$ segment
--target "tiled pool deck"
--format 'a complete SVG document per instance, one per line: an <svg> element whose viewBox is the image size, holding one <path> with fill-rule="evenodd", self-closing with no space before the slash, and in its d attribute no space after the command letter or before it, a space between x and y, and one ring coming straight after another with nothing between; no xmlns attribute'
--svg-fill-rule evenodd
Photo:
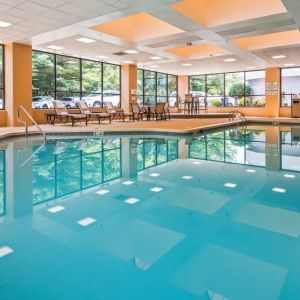
<svg viewBox="0 0 300 300"><path fill-rule="evenodd" d="M172 134L188 134L197 131L209 130L232 125L239 124L238 120L230 122L229 123L228 118L218 118L192 119L174 119L166 121L158 121L112 122L112 124L108 124L107 122L101 124L91 123L87 126L83 123L78 123L73 127L69 124L43 125L40 127L48 134L65 134L93 132L105 133L148 132L153 133L164 132ZM259 122L263 123L280 124L300 124L300 119L286 118L251 117L247 117L247 121L253 123ZM0 139L13 136L24 135L24 127L20 126L21 127L4 127L0 128ZM29 130L30 133L38 133L36 127L30 125Z"/></svg>

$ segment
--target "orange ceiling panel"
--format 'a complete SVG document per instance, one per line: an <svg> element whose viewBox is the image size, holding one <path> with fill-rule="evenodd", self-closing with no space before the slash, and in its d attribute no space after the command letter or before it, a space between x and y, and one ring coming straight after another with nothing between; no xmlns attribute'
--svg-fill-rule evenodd
<svg viewBox="0 0 300 300"><path fill-rule="evenodd" d="M107 34L118 37L125 40L132 42L137 42L150 39L157 38L165 36L180 33L184 31L170 24L150 15L146 13L140 13L134 15L107 22L93 26L91 29Z"/></svg>
<svg viewBox="0 0 300 300"><path fill-rule="evenodd" d="M197 58L213 56L230 54L231 53L222 48L216 45L212 44L202 44L200 45L188 46L177 48L172 49L168 49L167 52L181 57L188 58Z"/></svg>
<svg viewBox="0 0 300 300"><path fill-rule="evenodd" d="M248 37L233 40L233 43L245 49L250 50L254 50L270 48L275 47L287 46L300 44L300 34L299 30L290 30L292 31L278 32L274 33Z"/></svg>
<svg viewBox="0 0 300 300"><path fill-rule="evenodd" d="M280 0L205 0L186 0L170 5L173 9L196 22L206 27L211 27L243 21L262 17L286 12L286 9Z"/></svg>

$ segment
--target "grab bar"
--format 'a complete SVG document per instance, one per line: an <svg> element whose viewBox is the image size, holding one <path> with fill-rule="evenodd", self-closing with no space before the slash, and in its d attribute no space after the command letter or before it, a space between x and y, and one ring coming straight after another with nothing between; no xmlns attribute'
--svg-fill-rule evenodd
<svg viewBox="0 0 300 300"><path fill-rule="evenodd" d="M38 130L43 136L44 141L46 141L46 135L45 133L42 129L36 122L28 112L23 106L18 106L17 111L17 117L18 121L24 125L25 127L25 132L27 136L28 134L28 125L25 121L20 118L20 112L22 111L32 122L36 127Z"/></svg>
<svg viewBox="0 0 300 300"><path fill-rule="evenodd" d="M244 123L248 122L247 121L243 113L242 113L237 110L233 111L232 110L229 114L229 123L232 119L232 122L236 116L238 118Z"/></svg>

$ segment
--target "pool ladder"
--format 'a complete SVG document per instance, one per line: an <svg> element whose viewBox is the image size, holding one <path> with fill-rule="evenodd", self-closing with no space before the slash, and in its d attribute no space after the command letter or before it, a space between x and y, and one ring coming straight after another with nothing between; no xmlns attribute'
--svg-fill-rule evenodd
<svg viewBox="0 0 300 300"><path fill-rule="evenodd" d="M17 111L17 117L18 121L24 125L25 127L26 140L25 141L25 148L17 151L17 162L18 160L20 166L22 166L26 165L28 161L29 161L37 154L43 149L46 143L46 135L45 133L28 112L23 106L18 106ZM28 141L28 126L27 122L20 117L21 112L23 112L32 122L38 130L39 132L43 137L43 142L28 158L21 162L20 157L20 153L22 153L27 152L29 148Z"/></svg>
<svg viewBox="0 0 300 300"><path fill-rule="evenodd" d="M234 121L235 118L238 118L244 125L247 121L244 114L241 112L237 110L233 111L232 110L229 114L229 122Z"/></svg>
<svg viewBox="0 0 300 300"><path fill-rule="evenodd" d="M46 135L44 131L42 129L36 122L33 118L23 106L18 106L17 111L17 120L25 126L25 130L26 138L28 135L28 125L26 121L22 119L21 120L20 113L22 112L29 118L38 130L43 137L44 142L46 142Z"/></svg>

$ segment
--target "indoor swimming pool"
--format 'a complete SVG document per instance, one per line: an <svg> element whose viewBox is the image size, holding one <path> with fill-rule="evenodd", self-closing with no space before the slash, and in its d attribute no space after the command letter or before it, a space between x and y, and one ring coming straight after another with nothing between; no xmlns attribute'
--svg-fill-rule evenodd
<svg viewBox="0 0 300 300"><path fill-rule="evenodd" d="M245 128L230 128L190 136L142 135L66 136L62 137L50 136L45 145L37 135L26 141L22 137L0 142L0 300L98 299L147 300L168 299L177 300L252 300L299 299L300 281L300 199L299 195L300 163L300 127L251 125Z"/></svg>

